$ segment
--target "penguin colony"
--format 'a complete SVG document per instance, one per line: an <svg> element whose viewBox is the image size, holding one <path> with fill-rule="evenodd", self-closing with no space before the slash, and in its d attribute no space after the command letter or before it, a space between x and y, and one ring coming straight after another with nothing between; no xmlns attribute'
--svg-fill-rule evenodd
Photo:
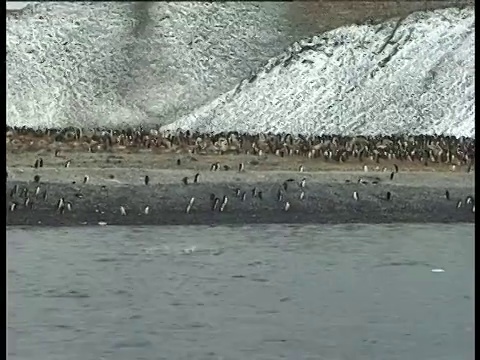
<svg viewBox="0 0 480 360"><path fill-rule="evenodd" d="M203 155L244 154L263 156L269 153L280 157L295 156L340 163L355 159L359 161L369 160L379 163L383 160L392 160L417 162L427 166L433 163L473 166L475 155L475 138L456 138L452 136L375 136L369 137L359 136L355 137L339 136L307 136L287 134L260 134L252 135L235 132L212 134L184 131L177 132L141 129L111 130L102 129L84 130L76 128L40 130L7 127L7 149L29 151L52 149L58 154L59 146L71 150L82 150L92 152L148 149L154 153L183 153ZM238 164L238 170L243 172L244 164ZM71 163L67 160L65 168ZM176 164L180 165L182 161L178 160ZM303 165L298 170L303 172ZM218 167L219 163L211 166Z"/></svg>
<svg viewBox="0 0 480 360"><path fill-rule="evenodd" d="M204 134L189 132L162 132L155 130L130 129L121 131L67 129L63 130L52 129L43 131L21 128L7 128L7 149L30 151L48 148L58 157L62 146L77 151L101 152L127 149L132 150L146 148L158 153L211 155L242 154L306 157L323 161L340 163L355 160L361 163L368 160L380 163L384 160L392 160L396 162L382 178L359 177L357 183L362 185L394 182L401 163L406 162L419 162L426 166L433 163L465 165L468 172L472 171L475 159L475 139L438 136L388 136L382 137L302 136L263 134L255 135L239 134L234 132L217 134ZM228 213L231 203L253 201L259 204L269 195L278 205L278 212L300 211L294 208L309 198L307 179L303 176L307 169L300 164L297 178L280 179L276 189L263 189L256 187L232 189L230 193L211 193L207 200L199 196L185 198L184 215L195 216L195 210L208 208L211 212ZM83 198L81 184L86 185L90 178L87 174L77 181L78 191L52 200L39 174L35 174L30 185L23 187L17 185L7 188L7 208L8 212L33 211L39 204L43 210L48 203L53 214L61 216L75 211L75 203ZM155 216L153 204L142 204L138 211L127 201L116 209L101 210L96 206L92 210L99 214L99 223L106 210L118 214L119 224L132 213L142 216ZM454 199L451 206L459 211L475 212L475 201L473 196L468 196L464 199ZM247 171L245 163L238 163L237 168L215 162L205 171L235 171L240 174ZM191 187L202 182L201 171L178 180L180 184ZM394 191L383 190L377 197L386 202L393 202L397 196ZM363 199L361 190L351 191L350 200L360 205ZM146 175L140 175L144 186L151 187L155 180ZM38 171L45 166L44 158L39 158L31 166ZM444 194L438 194L446 201L453 200L448 189ZM66 159L63 167L68 168L75 159ZM108 187L103 185L101 191L108 195ZM369 172L368 166L363 164L363 172ZM182 164L178 158L177 167Z"/></svg>

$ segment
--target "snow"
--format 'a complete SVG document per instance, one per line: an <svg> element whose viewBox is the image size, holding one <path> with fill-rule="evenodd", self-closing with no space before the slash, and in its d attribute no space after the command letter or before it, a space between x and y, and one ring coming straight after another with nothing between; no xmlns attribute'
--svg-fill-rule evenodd
<svg viewBox="0 0 480 360"><path fill-rule="evenodd" d="M369 135L403 133L416 134L440 134L475 137L475 90L474 86L475 20L473 8L438 10L434 12L413 14L403 21L395 20L376 26L367 25L343 27L295 44L289 51L270 61L279 65L273 66L267 65L252 82L245 80L237 87L205 106L177 121L164 127L164 129L194 129L207 132L236 131L249 133L280 132L299 134L358 134Z"/></svg>
<svg viewBox="0 0 480 360"><path fill-rule="evenodd" d="M381 25L354 25L334 30L294 44L288 53L280 54L294 40L284 29L277 7L246 2L160 2L156 3L100 2L29 2L19 15L7 17L7 125L37 127L83 126L111 126L172 123L167 128L197 129L207 131L235 130L248 132L339 133L360 133L364 134L400 132L421 133L439 133L474 136L475 95L474 84L474 64L475 20L473 8L439 10L434 12L413 14L403 21L395 32L396 19ZM241 79L253 73L257 76L250 82ZM309 43L313 49L299 51ZM283 66L288 56L292 57L288 66ZM269 71L260 65L268 62Z"/></svg>

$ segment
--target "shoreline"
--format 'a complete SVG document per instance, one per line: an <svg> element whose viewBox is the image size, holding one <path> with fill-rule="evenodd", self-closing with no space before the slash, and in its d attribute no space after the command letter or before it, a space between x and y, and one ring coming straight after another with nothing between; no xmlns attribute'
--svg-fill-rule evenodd
<svg viewBox="0 0 480 360"><path fill-rule="evenodd" d="M279 157L272 154L200 154L178 153L162 154L147 152L106 152L62 151L56 154L44 149L37 152L7 152L7 183L6 192L7 226L97 226L101 222L111 225L233 225L268 223L299 224L386 223L474 223L475 171L466 163L431 163L427 165L421 162L396 159L353 159L343 162L300 156ZM221 202L226 195L228 202L223 212L219 211L219 203L213 212L211 196ZM57 204L62 197L65 205L59 209ZM193 203L187 215L186 209L192 197ZM467 204L466 200L470 195L474 201ZM121 215L121 206L125 209L127 215ZM217 170L212 171L212 164L218 164ZM354 192L358 193L358 200L354 199ZM11 193L16 184L19 189ZM197 184L193 181L197 173Z"/></svg>
<svg viewBox="0 0 480 360"><path fill-rule="evenodd" d="M178 170L172 171L150 170L139 173L137 169L108 169L116 175L114 179L107 178L105 169L89 169L89 181L84 185L82 175L86 169L42 169L14 168L7 182L7 226L98 226L101 221L109 225L230 225L278 223L289 224L330 224L353 223L377 224L384 223L475 223L474 203L467 204L466 199L470 196L475 197L473 174L423 173L398 173L391 181L388 173L334 172L301 173L297 172L265 172L225 173L206 172L200 174L198 182L185 185L181 182L182 175L193 172ZM211 193L220 200L228 196L228 202L223 212L217 208L212 212ZM56 207L60 197L71 204L71 212L65 207L63 213ZM195 198L189 214L185 213L191 197ZM149 173L150 184L144 185L144 173ZM40 175L39 184L33 181L33 173ZM18 185L18 194L11 194L14 185ZM445 190L449 190L450 200L446 199ZM121 215L120 207L124 207L126 215ZM299 186L305 177L305 188ZM358 194L359 200L354 199L353 192ZM26 187L29 195L21 194ZM25 200L28 196L30 202L25 207ZM286 201L291 207L285 212ZM12 212L11 207L14 202L17 204ZM48 199L42 198L46 190ZM35 196L36 186L41 187ZM278 200L279 190L283 198ZM235 195L237 187L241 194ZM282 185L287 182L287 191ZM387 192L392 195L387 201ZM150 211L145 214L146 205ZM256 188L254 197L251 191ZM463 203L457 208L458 201Z"/></svg>

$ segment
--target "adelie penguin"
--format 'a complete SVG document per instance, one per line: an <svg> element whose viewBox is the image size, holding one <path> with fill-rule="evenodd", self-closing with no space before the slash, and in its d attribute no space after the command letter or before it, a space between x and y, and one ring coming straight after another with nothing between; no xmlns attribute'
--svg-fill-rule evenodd
<svg viewBox="0 0 480 360"><path fill-rule="evenodd" d="M450 194L448 190L446 190L445 193L445 198L448 200L450 200Z"/></svg>
<svg viewBox="0 0 480 360"><path fill-rule="evenodd" d="M39 167L42 168L43 168L44 163L43 162L43 158L40 158L39 161Z"/></svg>
<svg viewBox="0 0 480 360"><path fill-rule="evenodd" d="M239 188L238 187L235 191L235 195L237 198L240 197L241 193L241 189Z"/></svg>
<svg viewBox="0 0 480 360"><path fill-rule="evenodd" d="M145 185L148 185L150 180L148 175L145 175L144 181Z"/></svg>
<svg viewBox="0 0 480 360"><path fill-rule="evenodd" d="M219 168L219 164L218 162L213 164L212 164L210 168L210 171L217 171Z"/></svg>
<svg viewBox="0 0 480 360"><path fill-rule="evenodd" d="M181 160L179 159L178 158L176 162L179 167L181 164Z"/></svg>
<svg viewBox="0 0 480 360"><path fill-rule="evenodd" d="M220 202L220 199L218 198L214 198L212 202L211 210L214 211L216 210Z"/></svg>
<svg viewBox="0 0 480 360"><path fill-rule="evenodd" d="M40 179L40 176L39 175L35 175L34 177L34 181L35 183L39 183Z"/></svg>
<svg viewBox="0 0 480 360"><path fill-rule="evenodd" d="M219 212L223 212L224 211L226 206L228 202L228 200L227 196L224 196L219 210L221 211Z"/></svg>
<svg viewBox="0 0 480 360"><path fill-rule="evenodd" d="M290 208L290 203L287 201L284 206L284 210L285 212L289 210Z"/></svg>
<svg viewBox="0 0 480 360"><path fill-rule="evenodd" d="M241 200L242 202L246 200L246 192L243 192L241 196Z"/></svg>
<svg viewBox="0 0 480 360"><path fill-rule="evenodd" d="M149 206L147 206L143 209L145 210L143 211L145 215L148 215L149 214L149 210L150 210Z"/></svg>
<svg viewBox="0 0 480 360"><path fill-rule="evenodd" d="M398 173L399 169L397 164L394 164L395 173Z"/></svg>
<svg viewBox="0 0 480 360"><path fill-rule="evenodd" d="M243 172L245 168L243 163L240 163L238 167L238 171L241 172Z"/></svg>
<svg viewBox="0 0 480 360"><path fill-rule="evenodd" d="M305 196L305 192L303 190L300 194L299 198L300 200L304 200Z"/></svg>
<svg viewBox="0 0 480 360"><path fill-rule="evenodd" d="M89 176L87 175L85 175L83 180L83 184L86 184L88 182L89 178Z"/></svg>
<svg viewBox="0 0 480 360"><path fill-rule="evenodd" d="M277 191L277 201L282 201L283 199L283 195L280 189Z"/></svg>
<svg viewBox="0 0 480 360"><path fill-rule="evenodd" d="M122 216L126 216L127 215L126 212L125 208L122 206L120 206L120 213Z"/></svg>
<svg viewBox="0 0 480 360"><path fill-rule="evenodd" d="M189 202L186 209L186 213L189 214L193 205L193 204L195 200L195 199L196 198L192 197Z"/></svg>
<svg viewBox="0 0 480 360"><path fill-rule="evenodd" d="M356 201L360 200L359 199L358 191L357 193L356 190L353 194L353 199Z"/></svg>
<svg viewBox="0 0 480 360"><path fill-rule="evenodd" d="M34 168L37 169L39 166L39 160L37 159L34 164Z"/></svg>
<svg viewBox="0 0 480 360"><path fill-rule="evenodd" d="M300 165L298 171L300 172L304 172L304 166L302 165Z"/></svg>
<svg viewBox="0 0 480 360"><path fill-rule="evenodd" d="M198 172L196 175L195 173L194 180L193 182L195 183L198 183L199 175L200 175Z"/></svg>
<svg viewBox="0 0 480 360"><path fill-rule="evenodd" d="M389 201L391 200L391 192L387 192L386 195L386 200Z"/></svg>
<svg viewBox="0 0 480 360"><path fill-rule="evenodd" d="M456 207L457 209L461 207L462 205L462 200L458 200Z"/></svg>
<svg viewBox="0 0 480 360"><path fill-rule="evenodd" d="M306 178L303 178L299 184L299 185L301 188L305 188L306 182Z"/></svg>
<svg viewBox="0 0 480 360"><path fill-rule="evenodd" d="M259 191L257 195L257 196L261 201L263 198L263 196L262 191Z"/></svg>
<svg viewBox="0 0 480 360"><path fill-rule="evenodd" d="M393 180L395 173L396 172L392 172L390 175L390 180Z"/></svg>
<svg viewBox="0 0 480 360"><path fill-rule="evenodd" d="M71 160L67 160L64 165L65 168L68 168L70 166L71 162Z"/></svg>
<svg viewBox="0 0 480 360"><path fill-rule="evenodd" d="M182 182L184 185L188 185L188 177L184 177L183 179L182 177Z"/></svg>

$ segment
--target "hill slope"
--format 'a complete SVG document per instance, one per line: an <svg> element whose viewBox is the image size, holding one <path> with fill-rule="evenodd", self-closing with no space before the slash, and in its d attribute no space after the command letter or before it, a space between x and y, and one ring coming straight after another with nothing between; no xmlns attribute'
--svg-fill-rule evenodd
<svg viewBox="0 0 480 360"><path fill-rule="evenodd" d="M413 14L402 21L393 20L380 25L367 25L343 27L295 44L285 53L273 59L253 77L245 80L237 87L204 107L165 127L169 129L181 128L205 131L233 130L251 133L268 132L283 132L309 134L385 134L398 133L425 134L442 134L474 136L475 130L474 46L475 40L475 18L473 8L440 10Z"/></svg>

